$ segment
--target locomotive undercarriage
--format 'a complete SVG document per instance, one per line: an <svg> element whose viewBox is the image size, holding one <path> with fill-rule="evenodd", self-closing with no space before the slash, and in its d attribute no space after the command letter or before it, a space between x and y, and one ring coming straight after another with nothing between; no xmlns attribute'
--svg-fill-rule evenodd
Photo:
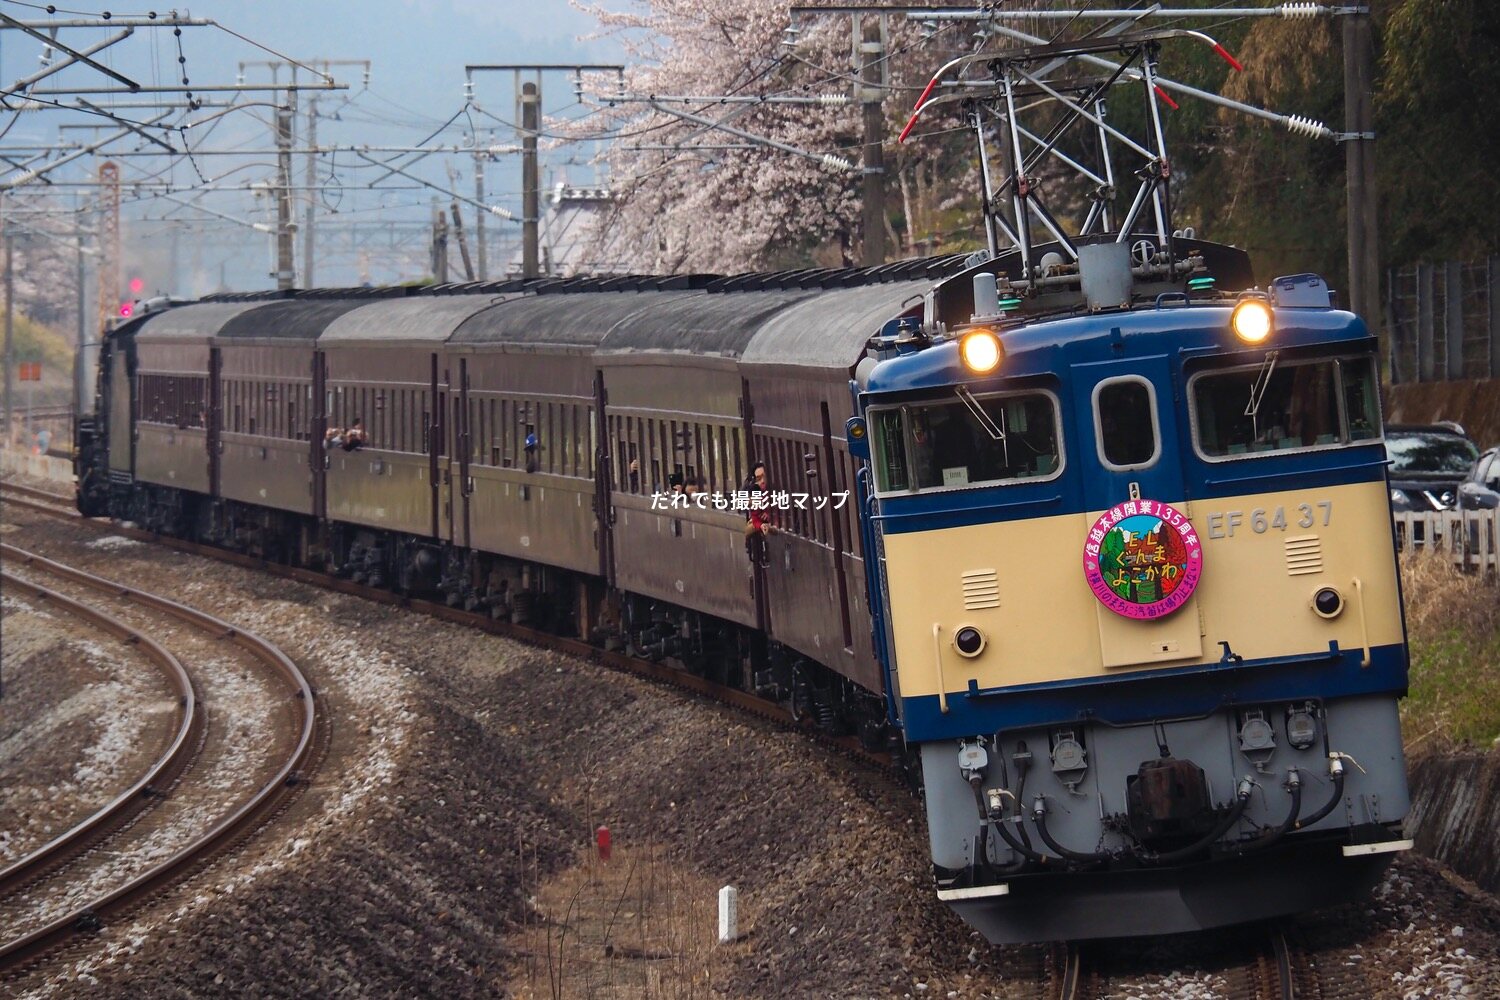
<svg viewBox="0 0 1500 1000"><path fill-rule="evenodd" d="M900 750L886 720L884 700L819 664L751 629L666 602L604 587L598 579L568 571L401 534L345 524L319 525L313 518L121 478L99 491L101 512L159 534L180 537L283 564L321 569L364 585L443 600L449 606L488 614L491 618L582 639L598 646L653 661L779 702L797 719L832 735L857 734L870 749Z"/></svg>
<svg viewBox="0 0 1500 1000"><path fill-rule="evenodd" d="M1128 922L1128 933L1168 933L1273 916L1354 899L1368 890L1394 852L1404 849L1399 820L1407 811L1404 761L1389 750L1399 726L1394 699L1376 695L1321 702L1299 700L1237 707L1195 719L1143 720L1132 725L1084 723L1003 732L950 743L923 743L922 754L935 875L941 894L994 943L1125 934L1116 908L1123 901L1141 903ZM1045 906L1027 905L1032 891L1045 892Z"/></svg>

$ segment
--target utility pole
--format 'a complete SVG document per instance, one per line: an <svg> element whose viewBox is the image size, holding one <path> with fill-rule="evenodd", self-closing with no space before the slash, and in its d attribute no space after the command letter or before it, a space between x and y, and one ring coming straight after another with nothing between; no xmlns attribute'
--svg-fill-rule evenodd
<svg viewBox="0 0 1500 1000"><path fill-rule="evenodd" d="M164 287L160 290L169 295L176 293L180 286L179 278L180 260L180 227L172 224L169 229L169 266L167 278Z"/></svg>
<svg viewBox="0 0 1500 1000"><path fill-rule="evenodd" d="M248 66L269 68L272 79L270 85L236 85L241 89L265 89L285 92L288 98L283 121L283 109L278 109L274 126L278 151L277 272L271 276L277 277L279 290L295 287L297 282L294 254L296 231L291 156L303 150L293 150L292 139L297 117L297 91L348 90L348 84L336 84L330 70L336 66L363 66L365 87L370 81L371 63L367 60L310 59L304 62L276 60L238 63L242 79ZM309 100L306 128L306 205L304 215L302 287L312 287L314 283L316 160L319 150L316 143L317 97L315 93ZM298 83L298 67L311 70L322 82L305 85ZM278 78L283 65L290 69L290 82L284 84Z"/></svg>
<svg viewBox="0 0 1500 1000"><path fill-rule="evenodd" d="M307 149L306 177L307 201L303 233L303 288L315 287L314 272L315 250L314 225L317 178L317 149L316 136L318 95L313 95L308 103L306 143Z"/></svg>
<svg viewBox="0 0 1500 1000"><path fill-rule="evenodd" d="M467 281L475 281L475 274L466 238L464 233L461 213L457 201L453 201L450 208L454 235L458 243L465 274Z"/></svg>
<svg viewBox="0 0 1500 1000"><path fill-rule="evenodd" d="M75 417L83 412L87 397L86 374L89 369L86 352L90 341L87 331L84 230L80 216L75 214L76 270L77 327L74 372L74 411Z"/></svg>
<svg viewBox="0 0 1500 1000"><path fill-rule="evenodd" d="M294 91L287 89L287 104L277 108L275 113L276 143L278 149L276 207L277 212L276 235L277 264L274 274L279 290L292 289L295 284L295 274L291 190L291 143L296 100Z"/></svg>
<svg viewBox="0 0 1500 1000"><path fill-rule="evenodd" d="M1381 316L1380 275L1372 101L1374 48L1371 16L1366 6L1357 12L1343 14L1342 35L1344 59L1345 139L1347 203L1347 235L1349 282L1349 308L1363 318L1373 333L1379 336Z"/></svg>
<svg viewBox="0 0 1500 1000"><path fill-rule="evenodd" d="M624 67L620 65L582 64L529 64L477 65L469 64L464 67L472 95L472 75L477 72L505 70L515 74L523 147L523 277L534 278L539 276L539 238L540 186L537 156L537 141L540 124L541 93L540 86L541 74L548 71L567 70L574 75L575 93L581 94L583 72L612 71L623 81ZM536 81L519 85L522 72L534 73ZM485 274L485 260L481 249L480 273ZM479 173L476 169L476 183L481 183ZM482 229L479 243L483 247ZM482 205L483 197L475 200Z"/></svg>
<svg viewBox="0 0 1500 1000"><path fill-rule="evenodd" d="M448 282L447 225L447 219L443 211L434 198L434 216L432 242L432 269L435 284L444 284Z"/></svg>
<svg viewBox="0 0 1500 1000"><path fill-rule="evenodd" d="M15 362L13 332L14 306L13 286L14 256L14 236L7 225L4 233L5 247L5 297L6 303L4 353L4 424L5 443L7 447L12 443L13 379Z"/></svg>
<svg viewBox="0 0 1500 1000"><path fill-rule="evenodd" d="M476 210L475 238L476 242L478 280L483 281L488 279L487 268L487 254L485 224L485 212ZM479 204L485 203L484 154L476 149L474 156L475 190L475 201Z"/></svg>
<svg viewBox="0 0 1500 1000"><path fill-rule="evenodd" d="M119 167L114 161L105 161L98 168L99 188L99 251L98 296L94 336L102 338L120 291L121 252L119 226L121 192Z"/></svg>
<svg viewBox="0 0 1500 1000"><path fill-rule="evenodd" d="M522 87L520 98L523 154L523 278L532 279L539 277L539 173L537 155L537 135L540 124L540 95L538 83L526 82Z"/></svg>
<svg viewBox="0 0 1500 1000"><path fill-rule="evenodd" d="M884 51L878 19L864 25L859 50L862 57L862 72L859 96L863 113L864 148L863 171L863 266L872 267L885 263L885 186L883 152L884 123L882 109L883 92L880 88L882 76Z"/></svg>

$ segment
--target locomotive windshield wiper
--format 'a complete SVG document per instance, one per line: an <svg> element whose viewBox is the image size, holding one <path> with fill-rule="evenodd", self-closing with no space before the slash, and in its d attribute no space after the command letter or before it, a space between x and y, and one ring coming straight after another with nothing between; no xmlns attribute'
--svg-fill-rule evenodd
<svg viewBox="0 0 1500 1000"><path fill-rule="evenodd" d="M997 426L974 397L966 385L958 385L955 390L957 396L971 412L984 430L996 441L1005 441L1006 436L1002 429Z"/></svg>
<svg viewBox="0 0 1500 1000"><path fill-rule="evenodd" d="M1251 418L1253 432L1258 435L1258 430L1256 426L1256 419L1260 405L1275 367L1279 351L1269 351L1251 386L1249 398L1243 415Z"/></svg>

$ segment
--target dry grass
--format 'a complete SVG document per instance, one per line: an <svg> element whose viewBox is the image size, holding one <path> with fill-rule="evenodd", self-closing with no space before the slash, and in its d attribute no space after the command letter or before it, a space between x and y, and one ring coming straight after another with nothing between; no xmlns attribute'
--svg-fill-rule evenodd
<svg viewBox="0 0 1500 1000"><path fill-rule="evenodd" d="M1409 753L1443 752L1467 745L1489 749L1500 737L1500 585L1477 574L1462 574L1441 554L1419 552L1403 554L1401 565L1411 657L1410 694L1401 707Z"/></svg>
<svg viewBox="0 0 1500 1000"><path fill-rule="evenodd" d="M713 995L710 964L717 945L717 886L673 865L651 846L627 850L616 848L609 863L601 862L592 848L580 852L578 864L539 886L528 886L532 915L515 945L510 994L520 998L582 998L692 1000ZM740 909L740 928L747 926L743 897ZM743 944L721 946L739 951Z"/></svg>

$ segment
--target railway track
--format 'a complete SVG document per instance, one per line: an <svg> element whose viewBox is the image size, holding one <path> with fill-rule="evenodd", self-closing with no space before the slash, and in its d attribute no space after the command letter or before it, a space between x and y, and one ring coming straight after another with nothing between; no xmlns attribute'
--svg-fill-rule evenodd
<svg viewBox="0 0 1500 1000"><path fill-rule="evenodd" d="M143 630L92 609L92 621L126 640L138 642L157 662L174 663L189 729L179 731L167 759L116 801L0 875L0 905L10 914L17 904L35 899L82 900L42 908L31 929L18 937L0 936L0 976L9 978L22 973L42 957L104 927L238 845L287 806L322 744L312 689L296 665L276 647L209 614L138 589L119 584L1 543L0 555L6 561L6 582L51 605L83 614L84 603L16 575L16 570L44 574L137 608L147 617L155 616L190 625L201 643L230 647L272 673L286 695L282 712L295 719L288 751L261 767L268 777L226 812L218 812L201 824L186 845L173 848L164 860L147 864L113 887L79 892L78 884L99 873L84 871L88 856L115 854L98 849L121 835L128 825L149 826L133 803L148 787L172 799L187 798L192 783L186 777L204 754L205 711L182 663ZM7 932L22 924L7 920Z"/></svg>
<svg viewBox="0 0 1500 1000"><path fill-rule="evenodd" d="M1195 956L1191 965L1209 958L1214 966L1204 994L1231 1000L1306 1000L1327 996L1313 960L1290 945L1286 934L1280 927L1247 927L1241 936L1208 931L1218 937L1209 939L1215 953ZM1049 948L1044 974L1049 1000L1104 1000L1111 997L1134 996L1152 992L1142 981L1156 975L1141 968L1127 941L1065 942Z"/></svg>
<svg viewBox="0 0 1500 1000"><path fill-rule="evenodd" d="M79 517L74 498L21 484L4 482L0 503L55 515Z"/></svg>
<svg viewBox="0 0 1500 1000"><path fill-rule="evenodd" d="M666 665L594 646L589 643L498 620L481 613L466 611L368 586L317 571L288 566L210 546L110 523L110 531L141 541L150 542L383 604L409 609L450 623L460 624L561 653L687 691L804 734L866 764L888 769L894 763L889 752L869 750L854 736L831 736L807 725L785 705ZM0 483L2 502L51 516L82 520L69 497L20 484Z"/></svg>
<svg viewBox="0 0 1500 1000"><path fill-rule="evenodd" d="M9 591L19 593L84 622L126 644L130 644L159 667L170 683L178 704L173 735L166 749L152 762L137 781L99 809L32 852L0 871L0 900L7 897L102 842L153 804L159 790L171 787L186 766L202 730L203 717L194 687L180 660L156 640L92 606L2 570L0 576Z"/></svg>

